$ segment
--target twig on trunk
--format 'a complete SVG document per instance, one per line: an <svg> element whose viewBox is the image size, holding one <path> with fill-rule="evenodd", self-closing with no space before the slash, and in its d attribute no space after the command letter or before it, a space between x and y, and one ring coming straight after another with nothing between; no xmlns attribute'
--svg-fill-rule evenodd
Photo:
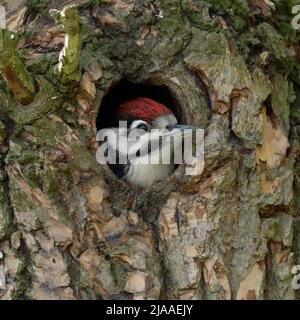
<svg viewBox="0 0 300 320"><path fill-rule="evenodd" d="M82 22L80 16L79 16L77 7L73 6L65 7L61 12L55 9L50 10L50 14L54 17L57 23L63 25L66 33L64 47L60 54L58 69L60 80L63 85L70 83L74 81L80 81L80 55L82 43Z"/></svg>
<svg viewBox="0 0 300 320"><path fill-rule="evenodd" d="M9 87L12 91L19 102L25 105L30 103L34 100L35 94L35 90L34 81L32 77L26 68L20 57L16 48L18 42L18 38L17 34L6 29L0 29L0 72L6 81Z"/></svg>

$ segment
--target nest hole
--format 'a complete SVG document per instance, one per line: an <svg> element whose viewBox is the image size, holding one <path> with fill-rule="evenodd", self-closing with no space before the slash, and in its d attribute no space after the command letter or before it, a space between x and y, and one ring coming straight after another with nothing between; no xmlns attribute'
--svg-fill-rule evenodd
<svg viewBox="0 0 300 320"><path fill-rule="evenodd" d="M96 122L97 131L107 128L114 127L118 127L119 125L116 112L119 106L126 101L140 97L150 98L158 102L163 104L173 111L177 119L179 124L187 124L187 116L185 112L185 109L180 99L180 93L176 92L174 88L170 87L164 82L164 83L150 79L144 83L134 83L124 79L111 87L103 98L101 102ZM111 182L115 182L117 187L116 188L119 194L120 187L118 183L119 177L117 173L113 169L107 166L105 171ZM174 171L169 175L172 175L181 165L175 165ZM114 176L117 179L113 179Z"/></svg>
<svg viewBox="0 0 300 320"><path fill-rule="evenodd" d="M167 85L158 85L150 83L133 83L126 80L123 80L111 87L107 94L103 98L100 107L96 122L97 130L112 127L118 127L116 112L117 108L123 103L134 98L143 97L150 98L165 105L173 111L178 121L178 123L185 124L185 118L180 105L175 96L168 87Z"/></svg>

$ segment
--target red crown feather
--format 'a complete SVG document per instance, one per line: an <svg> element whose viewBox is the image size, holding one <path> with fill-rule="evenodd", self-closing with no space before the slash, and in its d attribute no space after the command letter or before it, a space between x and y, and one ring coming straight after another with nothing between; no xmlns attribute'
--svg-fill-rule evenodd
<svg viewBox="0 0 300 320"><path fill-rule="evenodd" d="M143 120L147 121L151 121L160 116L164 116L170 114L174 114L171 110L162 104L155 101L149 98L142 98L140 97L135 99L128 101L124 103L118 108L117 113L119 119L127 119L130 117L136 117Z"/></svg>

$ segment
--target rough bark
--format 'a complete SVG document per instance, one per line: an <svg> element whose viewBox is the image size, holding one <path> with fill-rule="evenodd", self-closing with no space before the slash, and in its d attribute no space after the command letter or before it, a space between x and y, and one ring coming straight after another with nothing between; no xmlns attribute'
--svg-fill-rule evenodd
<svg viewBox="0 0 300 320"><path fill-rule="evenodd" d="M30 1L18 0L12 4L7 25L10 31L18 32L21 39L18 48L22 70L14 72L31 96L24 102L6 77L0 80L0 150L1 154L0 205L0 299L266 299L295 299L298 295L292 288L292 267L300 262L300 162L299 158L300 90L299 35L290 26L292 0L271 6L270 1L234 1L159 0L151 1L123 0L101 1ZM110 89L124 78L132 82L167 86L182 112L186 122L205 129L205 168L201 176L189 177L184 175L184 164L170 177L147 190L135 189L118 179L105 167L96 163L96 121L101 102ZM62 19L65 5L78 4L78 10L71 9L72 25ZM58 19L58 25L49 14L49 9L57 9L51 13ZM32 87L33 78L37 88Z"/></svg>

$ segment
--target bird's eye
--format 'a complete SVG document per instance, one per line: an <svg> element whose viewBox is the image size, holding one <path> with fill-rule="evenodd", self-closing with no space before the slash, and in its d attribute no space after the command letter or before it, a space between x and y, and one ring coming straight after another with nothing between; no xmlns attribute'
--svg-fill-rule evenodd
<svg viewBox="0 0 300 320"><path fill-rule="evenodd" d="M130 127L131 130L137 129L145 131L149 131L150 129L150 125L146 122L141 120L137 120L133 122Z"/></svg>
<svg viewBox="0 0 300 320"><path fill-rule="evenodd" d="M136 128L141 130L148 131L148 125L145 123L140 123Z"/></svg>

